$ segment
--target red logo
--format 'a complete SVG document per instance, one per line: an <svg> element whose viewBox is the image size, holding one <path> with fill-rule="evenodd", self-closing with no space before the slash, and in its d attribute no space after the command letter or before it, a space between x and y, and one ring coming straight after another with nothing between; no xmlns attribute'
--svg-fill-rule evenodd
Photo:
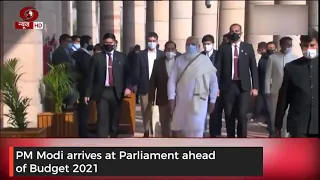
<svg viewBox="0 0 320 180"><path fill-rule="evenodd" d="M33 7L25 7L21 9L20 12L20 17L25 21L32 22L30 21L35 21L39 16L39 12Z"/></svg>

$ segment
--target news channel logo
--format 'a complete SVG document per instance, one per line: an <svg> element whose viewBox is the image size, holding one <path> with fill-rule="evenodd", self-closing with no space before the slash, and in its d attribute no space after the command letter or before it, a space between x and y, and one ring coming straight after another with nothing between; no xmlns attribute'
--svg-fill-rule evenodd
<svg viewBox="0 0 320 180"><path fill-rule="evenodd" d="M24 21L16 22L15 23L15 29L43 29L44 25L43 22L35 22L35 20L37 20L39 16L39 12L33 7L29 6L21 9L19 14L20 18Z"/></svg>

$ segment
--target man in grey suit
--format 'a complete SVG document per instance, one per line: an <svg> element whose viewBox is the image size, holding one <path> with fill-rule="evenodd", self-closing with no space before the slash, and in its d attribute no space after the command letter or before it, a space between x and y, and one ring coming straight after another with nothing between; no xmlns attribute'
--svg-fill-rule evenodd
<svg viewBox="0 0 320 180"><path fill-rule="evenodd" d="M59 47L53 52L52 57L52 63L54 66L63 63L65 63L67 67L67 71L75 75L74 73L75 71L75 63L70 53L70 49L72 48L72 40L69 34L62 34L59 38ZM72 94L65 98L64 103L65 105L70 106L74 105L76 103L77 99L77 92L75 84L73 89L74 89Z"/></svg>
<svg viewBox="0 0 320 180"><path fill-rule="evenodd" d="M270 112L271 116L270 120L272 120L268 123L269 129L269 131L274 132L274 131L275 121L276 110L279 93L279 90L282 84L284 72L284 68L286 64L298 58L292 53L292 39L289 37L284 37L280 39L280 51L270 55L268 60L265 77L265 87L264 85L266 95L268 100L270 101ZM282 137L286 137L289 135L286 130L286 128L283 128L281 134ZM286 123L287 115L285 115L283 123L284 123L284 127L286 127Z"/></svg>

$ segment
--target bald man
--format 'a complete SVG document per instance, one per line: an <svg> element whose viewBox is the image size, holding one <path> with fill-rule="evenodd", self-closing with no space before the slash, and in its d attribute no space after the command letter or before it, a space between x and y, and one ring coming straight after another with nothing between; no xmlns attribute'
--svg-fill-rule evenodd
<svg viewBox="0 0 320 180"><path fill-rule="evenodd" d="M172 114L172 119L171 128L173 137L203 137L204 127L207 113L212 113L213 111L218 91L218 84L216 74L216 70L209 57L199 52L200 46L199 40L195 37L189 37L186 41L186 52L178 57L177 58L169 76L168 85L168 94L169 104ZM209 109L208 106L208 99L210 95Z"/></svg>

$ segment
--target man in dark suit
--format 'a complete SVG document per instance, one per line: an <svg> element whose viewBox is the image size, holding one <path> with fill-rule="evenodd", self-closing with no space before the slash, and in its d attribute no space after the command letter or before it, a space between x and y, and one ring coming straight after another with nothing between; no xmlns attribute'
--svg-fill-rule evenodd
<svg viewBox="0 0 320 180"><path fill-rule="evenodd" d="M288 105L289 107L289 111L287 119L287 130L292 137L319 137L319 123L318 108L319 89L318 85L319 81L318 77L319 69L318 39L318 32L314 35L307 35L300 38L301 43L300 45L304 56L286 64L284 68L284 75L282 85L280 89L277 103L275 123L276 135L280 137L283 124L283 118Z"/></svg>
<svg viewBox="0 0 320 180"><path fill-rule="evenodd" d="M72 48L70 48L70 54L73 55L73 53L77 51L79 48L80 50L81 44L80 46L80 41L81 37L78 35L73 35L72 37L71 35L72 43Z"/></svg>
<svg viewBox="0 0 320 180"><path fill-rule="evenodd" d="M270 115L269 110L268 100L266 96L265 89L265 82L266 74L268 63L269 53L272 53L272 51L267 51L267 43L265 42L260 42L259 44L258 42L258 47L257 51L261 56L261 57L258 63L258 67L259 85L259 90L260 88L259 94L256 99L254 111L255 117L258 118L262 116L264 117L268 125L269 136L271 136L273 132L272 132Z"/></svg>
<svg viewBox="0 0 320 180"><path fill-rule="evenodd" d="M232 24L230 27L230 43L221 45L218 51L216 61L217 74L220 91L220 95L223 101L225 114L225 119L228 137L235 137L235 119L238 119L237 128L237 137L247 138L247 113L249 108L250 96L258 96L258 74L255 54L252 45L244 42L241 42L240 37L242 34L242 29L240 24ZM253 86L251 88L251 81Z"/></svg>
<svg viewBox="0 0 320 180"><path fill-rule="evenodd" d="M149 80L151 76L152 70L154 64L154 60L160 57L165 56L164 52L158 49L157 48L158 41L158 37L157 33L153 32L149 32L147 36L147 42L148 40L147 48L144 50L139 52L137 56L136 62L137 70L135 73L137 78L138 78L138 94L140 98L141 109L143 118L144 130L144 137L149 137L150 133L155 134L152 132L153 128L153 122L151 112L151 107L147 107L149 101L148 100L149 84Z"/></svg>
<svg viewBox="0 0 320 180"><path fill-rule="evenodd" d="M53 65L57 65L63 63L65 63L67 68L67 70L71 75L73 77L72 80L74 80L75 76L75 62L70 53L70 49L72 48L72 42L71 37L67 34L62 34L59 39L59 47L53 52L52 57L52 63ZM65 106L64 108L67 108L67 106L71 107L76 103L77 99L77 91L74 83L72 92L69 96L65 98L64 102Z"/></svg>
<svg viewBox="0 0 320 180"><path fill-rule="evenodd" d="M141 49L140 45L136 44L133 48L132 46L132 50L131 48L130 51L127 56L128 58L130 68L131 67L135 67L136 62L135 64L135 62L137 58L136 57L138 53L139 53ZM136 94L136 104L139 104L139 96L140 95Z"/></svg>
<svg viewBox="0 0 320 180"><path fill-rule="evenodd" d="M166 138L171 137L171 115L170 110L168 106L168 100L167 85L169 76L173 66L175 62L176 54L176 44L172 41L168 41L165 45L165 56L160 57L155 60L150 80L150 86L148 95L150 96L148 98L149 102L149 106L157 105L159 109L159 118L161 125L161 131L162 137Z"/></svg>
<svg viewBox="0 0 320 180"><path fill-rule="evenodd" d="M221 102L220 103L220 98L217 98L216 100L215 107L213 113L210 114L209 125L210 138L211 137L221 136L222 120L222 112L223 110ZM209 35L205 35L202 39L202 42L204 50L202 53L203 54L209 57L213 64L214 66L217 52L213 47L215 42L214 39L214 37L212 35L208 34Z"/></svg>
<svg viewBox="0 0 320 180"><path fill-rule="evenodd" d="M127 58L125 54L114 50L115 46L115 42L116 38L114 34L108 33L103 36L103 52L95 54L92 57L90 66L86 92L85 93L85 103L87 104L90 99L96 101L97 113L97 132L99 137L117 137L118 133L119 119L120 119L121 103L124 96L131 94L131 87L132 89L130 78Z"/></svg>
<svg viewBox="0 0 320 180"><path fill-rule="evenodd" d="M87 133L88 131L87 127L88 123L88 115L89 111L88 106L84 101L85 96L85 92L87 85L86 81L86 77L88 77L91 59L91 54L92 53L88 52L93 50L92 39L90 36L84 35L83 37L82 35L80 42L81 48L76 51L73 55L73 57L76 63L76 71L78 75L78 78L76 79L77 83L77 89L79 93L79 102L78 106L79 122L79 137L87 137Z"/></svg>

